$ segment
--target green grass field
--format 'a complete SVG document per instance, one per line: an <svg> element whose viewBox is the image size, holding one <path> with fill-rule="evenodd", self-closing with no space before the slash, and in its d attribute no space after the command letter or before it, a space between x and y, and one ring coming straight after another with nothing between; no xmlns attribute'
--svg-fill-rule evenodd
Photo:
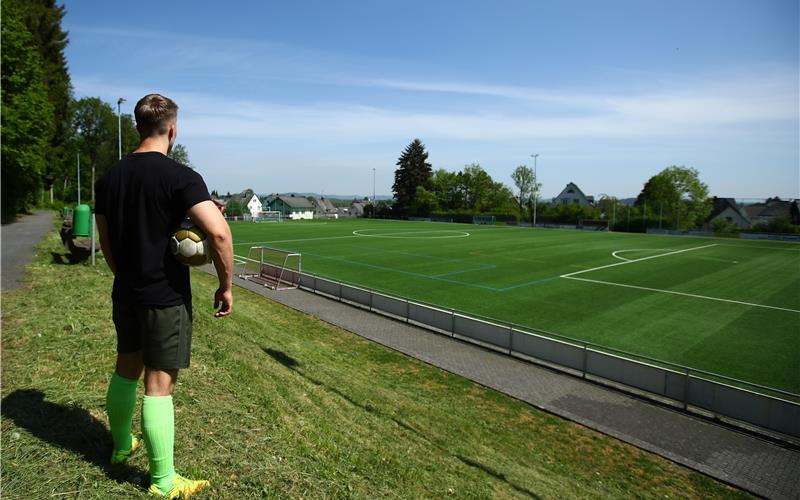
<svg viewBox="0 0 800 500"><path fill-rule="evenodd" d="M614 233L396 221L352 220L269 223L232 223L236 255L246 257L251 246L261 245L302 252L304 271L409 298L546 331L641 355L800 394L800 245L795 243Z"/></svg>
<svg viewBox="0 0 800 500"><path fill-rule="evenodd" d="M543 412L524 403L408 357L237 287L233 315L222 320L212 317L212 297L217 280L202 272L193 272L194 328L191 368L181 371L176 392L176 465L182 473L211 480L213 488L196 498L349 499L452 498L456 499L573 498L751 498L747 494L630 445ZM55 264L50 252L65 253L55 231L40 248L22 289L3 291L0 444L1 497L7 499L74 498L147 498L147 457L141 452L120 468L107 466L112 443L105 416L105 391L113 368L116 338L111 317L111 273L101 260L97 266ZM133 428L140 429L137 409Z"/></svg>

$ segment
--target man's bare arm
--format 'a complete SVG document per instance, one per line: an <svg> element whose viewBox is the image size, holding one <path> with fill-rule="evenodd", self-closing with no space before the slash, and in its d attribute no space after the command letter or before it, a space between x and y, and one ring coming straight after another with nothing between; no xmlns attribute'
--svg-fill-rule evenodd
<svg viewBox="0 0 800 500"><path fill-rule="evenodd" d="M116 271L116 267L112 253L111 248L108 225L107 221L104 215L100 214L96 214L96 222L98 230L101 249L108 266L115 275Z"/></svg>
<svg viewBox="0 0 800 500"><path fill-rule="evenodd" d="M214 296L214 307L219 309L214 315L218 317L226 316L231 313L233 300L232 293L233 257L232 237L229 225L217 206L211 200L198 203L189 209L188 214L192 221L207 235L210 244L213 262L216 269L219 282L219 287Z"/></svg>

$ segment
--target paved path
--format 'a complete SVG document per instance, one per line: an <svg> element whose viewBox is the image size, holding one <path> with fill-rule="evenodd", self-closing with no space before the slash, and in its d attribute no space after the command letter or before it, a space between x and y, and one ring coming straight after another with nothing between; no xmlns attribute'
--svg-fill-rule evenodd
<svg viewBox="0 0 800 500"><path fill-rule="evenodd" d="M24 271L24 266L32 260L33 254L33 248L47 233L53 229L53 211L40 211L30 215L21 216L18 221L0 226L0 288L6 290L18 287Z"/></svg>
<svg viewBox="0 0 800 500"><path fill-rule="evenodd" d="M589 382L468 343L413 326L352 306L308 292L297 290L276 292L236 277L236 284L381 344L529 403L537 407L582 424L764 497L779 499L800 499L800 450L780 446L771 442Z"/></svg>

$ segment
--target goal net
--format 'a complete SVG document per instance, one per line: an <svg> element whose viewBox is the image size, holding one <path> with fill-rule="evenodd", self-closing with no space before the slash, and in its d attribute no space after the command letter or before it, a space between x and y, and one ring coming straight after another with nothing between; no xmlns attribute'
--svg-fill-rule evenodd
<svg viewBox="0 0 800 500"><path fill-rule="evenodd" d="M601 231L609 229L609 221L606 219L580 219L578 222L578 228L588 230L596 230Z"/></svg>
<svg viewBox="0 0 800 500"><path fill-rule="evenodd" d="M241 261L241 271L238 275L242 278L262 285L275 290L298 289L301 271L302 254L261 246L250 248L247 258L238 257Z"/></svg>
<svg viewBox="0 0 800 500"><path fill-rule="evenodd" d="M262 211L252 218L253 222L282 222L282 215L280 211Z"/></svg>
<svg viewBox="0 0 800 500"><path fill-rule="evenodd" d="M477 224L494 225L496 222L495 216L481 215L474 215L473 218L473 224Z"/></svg>

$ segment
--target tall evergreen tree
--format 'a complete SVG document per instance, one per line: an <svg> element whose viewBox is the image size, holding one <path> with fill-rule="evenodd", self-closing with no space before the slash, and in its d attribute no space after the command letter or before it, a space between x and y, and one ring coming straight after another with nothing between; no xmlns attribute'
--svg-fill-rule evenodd
<svg viewBox="0 0 800 500"><path fill-rule="evenodd" d="M42 63L33 37L14 10L4 8L2 26L2 73L0 85L0 100L2 104L2 125L0 132L2 147L2 218L7 221L33 204L36 191L40 187L42 174L45 168L48 149L48 141L53 125L53 107L49 101L43 77Z"/></svg>
<svg viewBox="0 0 800 500"><path fill-rule="evenodd" d="M24 24L32 36L41 61L42 77L52 109L53 116L52 125L47 138L48 144L45 167L42 174L45 185L49 187L58 178L62 178L66 173L71 173L74 160L69 145L72 133L69 113L72 90L64 51L68 43L67 32L63 31L61 24L66 12L65 7L56 5L56 0L3 0L3 18L10 12L14 12Z"/></svg>
<svg viewBox="0 0 800 500"><path fill-rule="evenodd" d="M426 189L430 189L430 181L432 174L432 165L427 162L428 154L420 139L414 139L405 149L396 164L398 167L395 172L395 178L393 189L398 213L407 213L411 206L417 192L417 187L421 186Z"/></svg>

